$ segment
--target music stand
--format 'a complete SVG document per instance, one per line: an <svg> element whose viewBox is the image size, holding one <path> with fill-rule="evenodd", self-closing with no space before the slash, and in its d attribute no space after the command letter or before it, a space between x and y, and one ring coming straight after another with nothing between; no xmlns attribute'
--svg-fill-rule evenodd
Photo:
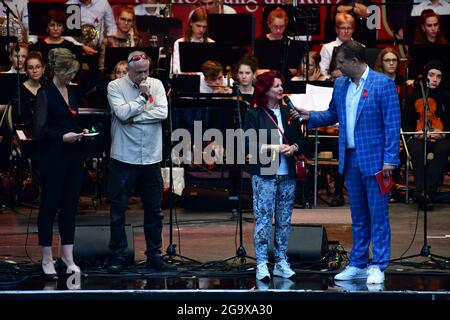
<svg viewBox="0 0 450 320"><path fill-rule="evenodd" d="M179 74L174 76L172 79L172 88L174 95L184 95L195 94L199 93L200 83L200 75L195 75Z"/></svg>
<svg viewBox="0 0 450 320"><path fill-rule="evenodd" d="M150 46L163 47L167 46L165 42L165 37L167 37L169 41L168 45L173 48L174 41L182 36L182 24L180 20L176 18L163 18L152 16L136 16L136 26L141 35L143 42L143 46ZM151 37L156 35L156 39Z"/></svg>
<svg viewBox="0 0 450 320"><path fill-rule="evenodd" d="M70 16L71 23L77 24L81 26L81 17L82 16L78 17L78 21L74 20L72 16L75 14L71 11L68 11L70 7L75 6L80 7L79 5L73 4L58 3L52 2L31 2L27 4L29 16L28 15L29 23L29 28L30 34L41 36L48 35L47 29L47 25L44 23L44 19L47 15L49 11L53 9L60 11L64 13L69 17ZM68 26L66 22L62 36L66 36L81 37L81 28L75 28L71 26Z"/></svg>
<svg viewBox="0 0 450 320"><path fill-rule="evenodd" d="M9 104L15 97L16 99L17 91L17 74L15 73L0 73L0 104ZM20 83L22 83L27 80L27 75L25 74L20 74L19 79Z"/></svg>
<svg viewBox="0 0 450 320"><path fill-rule="evenodd" d="M257 39L255 42L254 53L258 60L259 68L262 69L271 69L281 71L284 66L285 70L292 68L297 69L298 64L305 51L305 41L292 40L288 39L287 51L285 47L286 45L286 40L275 40ZM283 66L283 61L287 62Z"/></svg>
<svg viewBox="0 0 450 320"><path fill-rule="evenodd" d="M251 14L208 14L208 33L211 38L215 40L215 42L229 45L245 47L253 47L255 35L255 16Z"/></svg>
<svg viewBox="0 0 450 320"><path fill-rule="evenodd" d="M131 52L136 51L142 51L146 53L150 57L152 62L151 69L155 70L158 65L159 57L159 47L123 47L117 48L107 47L105 51L105 68L107 72L112 72L116 63L122 60L126 60Z"/></svg>
<svg viewBox="0 0 450 320"><path fill-rule="evenodd" d="M227 66L232 66L238 63L238 62L248 51L242 47L234 47L229 45L217 43L205 43L183 42L179 42L180 58L180 67L182 72L201 72L201 65L208 60L215 60L221 63L224 69Z"/></svg>

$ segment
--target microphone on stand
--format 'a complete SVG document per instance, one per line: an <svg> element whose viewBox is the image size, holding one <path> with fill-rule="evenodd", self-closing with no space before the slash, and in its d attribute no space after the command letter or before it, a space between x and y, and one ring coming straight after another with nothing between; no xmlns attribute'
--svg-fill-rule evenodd
<svg viewBox="0 0 450 320"><path fill-rule="evenodd" d="M283 100L286 104L288 108L292 111L296 112L298 115L293 117L296 119L301 123L303 120L301 116L296 110L292 102L288 96L284 96L283 99Z"/></svg>

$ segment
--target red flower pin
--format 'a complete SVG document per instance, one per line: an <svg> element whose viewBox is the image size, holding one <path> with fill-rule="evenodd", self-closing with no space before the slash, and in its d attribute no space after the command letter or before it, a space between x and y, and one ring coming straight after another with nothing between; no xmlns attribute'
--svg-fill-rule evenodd
<svg viewBox="0 0 450 320"><path fill-rule="evenodd" d="M368 93L366 89L364 89L363 96L365 98L369 97L368 96Z"/></svg>

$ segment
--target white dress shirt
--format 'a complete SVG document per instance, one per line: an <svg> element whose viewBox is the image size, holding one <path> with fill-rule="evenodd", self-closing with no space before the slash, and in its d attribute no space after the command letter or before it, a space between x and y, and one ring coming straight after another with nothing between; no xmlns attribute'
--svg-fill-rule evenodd
<svg viewBox="0 0 450 320"><path fill-rule="evenodd" d="M150 90L149 101L147 101L141 96L137 85L134 84L128 76L111 81L108 85L108 99L111 109L112 118L111 129L111 158L130 164L143 165L158 163L162 161L162 121L167 118L168 110L168 104L164 87L161 81L157 79L149 77L147 79L150 84ZM132 118L132 123L124 123L130 121Z"/></svg>
<svg viewBox="0 0 450 320"><path fill-rule="evenodd" d="M423 10L427 9L431 9L436 13L440 15L450 15L450 4L444 0L440 0L435 4L433 4L430 0L426 0L419 4L414 5L411 12L411 16L420 16Z"/></svg>

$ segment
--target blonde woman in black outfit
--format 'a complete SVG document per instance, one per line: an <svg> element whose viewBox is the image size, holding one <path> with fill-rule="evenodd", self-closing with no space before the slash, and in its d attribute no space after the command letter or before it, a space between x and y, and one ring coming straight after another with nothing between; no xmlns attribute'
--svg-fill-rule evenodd
<svg viewBox="0 0 450 320"><path fill-rule="evenodd" d="M88 130L78 128L77 122L78 114L74 89L70 82L78 71L80 66L73 53L64 48L56 48L49 51L49 66L54 77L39 90L36 101L36 110L33 121L34 136L39 139L39 162L41 193L41 201L38 219L38 230L39 244L42 248L42 268L45 275L53 279L57 278L52 252L53 224L57 213L62 247L61 258L61 265L65 266L64 273L80 272L79 267L74 263L73 250L75 227L75 218L82 180L83 164L83 158L81 145L83 136Z"/></svg>

